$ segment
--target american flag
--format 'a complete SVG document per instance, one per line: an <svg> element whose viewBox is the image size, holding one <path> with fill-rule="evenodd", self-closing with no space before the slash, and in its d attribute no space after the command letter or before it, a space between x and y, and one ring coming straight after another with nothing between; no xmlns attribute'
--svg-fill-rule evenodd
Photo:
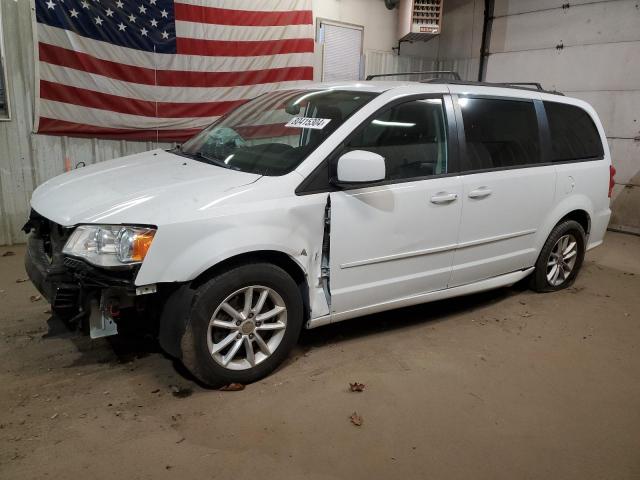
<svg viewBox="0 0 640 480"><path fill-rule="evenodd" d="M313 79L314 30L310 0L35 0L39 59L39 96L35 131L46 134L141 140L183 140L193 135L232 108L267 91Z"/></svg>

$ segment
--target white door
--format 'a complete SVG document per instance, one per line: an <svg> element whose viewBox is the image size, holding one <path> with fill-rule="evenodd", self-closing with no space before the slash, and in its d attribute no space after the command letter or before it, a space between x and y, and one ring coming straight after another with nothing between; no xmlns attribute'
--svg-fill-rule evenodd
<svg viewBox="0 0 640 480"><path fill-rule="evenodd" d="M352 25L342 24L321 20L318 36L318 42L323 45L323 57L322 80L326 82L350 80L359 80L361 75L361 67L363 32L363 27Z"/></svg>
<svg viewBox="0 0 640 480"><path fill-rule="evenodd" d="M461 115L463 120L466 155L462 163L464 189L459 244L455 257L450 286L462 285L533 266L537 256L534 240L537 232L554 203L556 171L554 165L540 165L541 155L537 120L534 102L486 98L464 98L459 101Z"/></svg>
<svg viewBox="0 0 640 480"><path fill-rule="evenodd" d="M413 101L394 106L364 126L347 142L344 151L356 149L372 151L385 157L386 179L381 185L331 192L330 278L331 304L332 313L344 313L445 288L449 280L460 220L462 184L459 176L446 176L448 169L447 130L442 98Z"/></svg>

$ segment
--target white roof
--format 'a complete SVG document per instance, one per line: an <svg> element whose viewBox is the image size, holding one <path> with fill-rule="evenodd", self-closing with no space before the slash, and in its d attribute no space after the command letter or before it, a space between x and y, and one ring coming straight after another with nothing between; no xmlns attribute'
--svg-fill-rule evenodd
<svg viewBox="0 0 640 480"><path fill-rule="evenodd" d="M301 89L326 89L359 90L375 92L383 92L393 88L414 85L424 85L419 82L403 81L377 81L354 81L332 82L327 82L313 83L301 85Z"/></svg>
<svg viewBox="0 0 640 480"><path fill-rule="evenodd" d="M325 82L303 84L296 88L312 90L327 89L365 91L380 93L394 89L400 89L405 93L414 93L410 90L415 89L415 93L431 92L435 89L447 91L453 94L467 95L465 94L488 95L506 97L530 99L539 99L577 105L586 108L588 104L580 100L565 96L527 88L511 88L507 86L493 85L489 83L483 84L447 82L440 82L429 83L410 81L396 81L376 80L366 81L359 81Z"/></svg>

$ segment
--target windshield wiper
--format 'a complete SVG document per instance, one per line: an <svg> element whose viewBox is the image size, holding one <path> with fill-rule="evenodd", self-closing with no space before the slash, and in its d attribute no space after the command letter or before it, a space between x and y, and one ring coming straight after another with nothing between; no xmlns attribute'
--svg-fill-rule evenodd
<svg viewBox="0 0 640 480"><path fill-rule="evenodd" d="M209 157L200 152L196 152L198 153L192 155L197 159L199 159L203 160L208 163L225 168L230 169L231 167L227 164L217 158Z"/></svg>
<svg viewBox="0 0 640 480"><path fill-rule="evenodd" d="M224 168L231 169L232 167L220 160L215 158L209 157L200 152L194 153L188 153L184 151L180 148L176 147L173 151L173 153L201 161L218 166Z"/></svg>

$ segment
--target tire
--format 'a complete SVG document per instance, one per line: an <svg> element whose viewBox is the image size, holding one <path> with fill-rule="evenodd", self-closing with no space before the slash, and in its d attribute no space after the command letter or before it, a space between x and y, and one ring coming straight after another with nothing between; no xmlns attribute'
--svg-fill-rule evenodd
<svg viewBox="0 0 640 480"><path fill-rule="evenodd" d="M260 263L240 265L213 278L199 287L191 309L189 322L181 342L182 362L195 377L208 386L215 388L232 383L248 384L265 377L282 363L298 340L303 321L303 303L300 289L288 273L273 264ZM246 300L250 296L252 304L248 310ZM216 324L211 325L212 320L215 313Z"/></svg>
<svg viewBox="0 0 640 480"><path fill-rule="evenodd" d="M551 292L566 288L573 283L582 265L584 259L586 246L586 235L582 226L574 220L564 220L554 227L543 247L535 265L535 269L531 277L530 287L537 292ZM575 240L575 248L570 248ZM558 268L554 271L554 264Z"/></svg>

